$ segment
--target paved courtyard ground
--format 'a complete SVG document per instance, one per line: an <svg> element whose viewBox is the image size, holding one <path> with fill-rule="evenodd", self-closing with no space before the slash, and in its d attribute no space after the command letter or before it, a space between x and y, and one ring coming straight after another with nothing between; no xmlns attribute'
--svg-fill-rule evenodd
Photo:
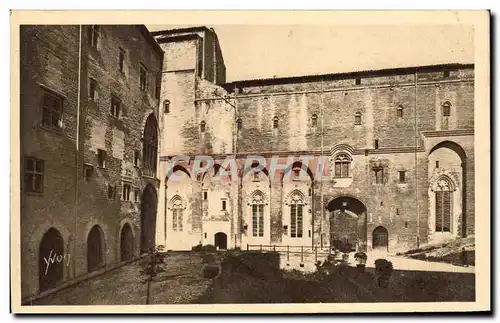
<svg viewBox="0 0 500 323"><path fill-rule="evenodd" d="M475 282L474 267L461 267L443 263L436 263L377 253L369 253L366 272L362 274L357 273L356 268L352 266L350 273L345 276L338 276L327 282L320 282L309 279L304 274L297 272L290 276L286 274L281 277L265 277L239 272L224 272L218 277L214 279L203 278L202 272L204 266L201 255L196 253L168 253L165 266L166 272L159 275L152 284L151 297L151 304L234 303L269 303L318 302L378 302L382 301L399 302L466 301L475 301ZM142 260L124 266L89 280L74 285L34 302L33 305L105 305L146 304L146 285L141 282L140 271ZM379 258L384 258L394 263L394 271L388 288L381 288L377 286L374 274L373 261Z"/></svg>
<svg viewBox="0 0 500 323"><path fill-rule="evenodd" d="M144 260L140 260L108 272L89 280L76 284L32 303L35 305L113 305L146 304L146 284L141 283L140 269ZM167 304L190 303L201 295L212 284L212 279L202 278L202 271L203 266L201 255L194 253L168 253L165 266L165 272L156 277L151 289L151 304Z"/></svg>

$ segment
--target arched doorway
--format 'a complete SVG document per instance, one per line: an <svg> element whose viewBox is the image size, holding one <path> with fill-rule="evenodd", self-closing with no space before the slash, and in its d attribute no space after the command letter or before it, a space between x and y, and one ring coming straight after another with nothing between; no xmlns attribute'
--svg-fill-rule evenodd
<svg viewBox="0 0 500 323"><path fill-rule="evenodd" d="M87 262L88 272L94 271L100 268L104 265L103 248L104 244L103 241L103 237L101 228L97 225L93 226L88 235L87 244Z"/></svg>
<svg viewBox="0 0 500 323"><path fill-rule="evenodd" d="M215 246L218 247L219 250L223 250L227 249L227 236L226 234L222 232L219 232L215 234L214 238L215 242Z"/></svg>
<svg viewBox="0 0 500 323"><path fill-rule="evenodd" d="M150 249L153 250L155 249L156 221L157 203L157 196L155 188L149 183L144 190L141 197L141 253L147 253Z"/></svg>
<svg viewBox="0 0 500 323"><path fill-rule="evenodd" d="M388 232L386 228L382 226L379 226L374 229L372 236L373 237L372 246L373 249L388 251L388 243L389 237Z"/></svg>
<svg viewBox="0 0 500 323"><path fill-rule="evenodd" d="M348 196L344 196L333 199L328 205L327 208L330 213L330 247L341 250L352 251L357 250L362 251L366 251L366 241L367 237L366 218L367 210L364 204L356 198Z"/></svg>
<svg viewBox="0 0 500 323"><path fill-rule="evenodd" d="M60 232L53 228L50 228L44 235L41 241L39 251L39 286L40 292L56 287L58 283L63 280L63 273L64 261L60 261L64 256L64 242Z"/></svg>
<svg viewBox="0 0 500 323"><path fill-rule="evenodd" d="M123 263L123 261L128 261L133 259L133 249L134 251L133 242L133 237L132 230L129 224L125 223L122 228L120 236L120 259Z"/></svg>

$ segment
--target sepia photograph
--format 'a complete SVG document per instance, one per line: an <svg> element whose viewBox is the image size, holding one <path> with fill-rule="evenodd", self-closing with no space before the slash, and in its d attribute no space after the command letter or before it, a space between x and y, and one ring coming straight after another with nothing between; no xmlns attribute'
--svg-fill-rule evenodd
<svg viewBox="0 0 500 323"><path fill-rule="evenodd" d="M489 11L371 12L139 12L13 11L11 17L12 88L11 105L11 303L15 313L205 312L234 313L465 311L490 310L490 218Z"/></svg>

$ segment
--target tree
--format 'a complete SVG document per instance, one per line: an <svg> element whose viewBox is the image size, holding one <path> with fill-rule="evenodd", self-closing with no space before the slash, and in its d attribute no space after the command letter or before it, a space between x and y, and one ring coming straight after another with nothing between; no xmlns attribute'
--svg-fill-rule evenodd
<svg viewBox="0 0 500 323"><path fill-rule="evenodd" d="M147 295L146 300L146 304L150 304L150 293L151 283L156 276L160 273L165 272L165 269L159 265L164 264L165 252L163 254L164 246L158 245L155 250L151 249L149 250L147 258L143 268L141 268L141 275L146 276L142 282L146 284L146 289Z"/></svg>

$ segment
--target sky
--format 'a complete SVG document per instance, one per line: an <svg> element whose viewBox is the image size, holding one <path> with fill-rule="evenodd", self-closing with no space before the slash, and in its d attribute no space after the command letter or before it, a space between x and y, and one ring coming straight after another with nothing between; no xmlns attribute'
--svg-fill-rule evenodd
<svg viewBox="0 0 500 323"><path fill-rule="evenodd" d="M207 25L215 30L218 36L226 66L227 81L252 79L334 73L448 63L474 63L474 51L473 38L474 30L472 25L361 25L357 24L347 25ZM163 26L147 25L150 31L191 26L167 25Z"/></svg>

